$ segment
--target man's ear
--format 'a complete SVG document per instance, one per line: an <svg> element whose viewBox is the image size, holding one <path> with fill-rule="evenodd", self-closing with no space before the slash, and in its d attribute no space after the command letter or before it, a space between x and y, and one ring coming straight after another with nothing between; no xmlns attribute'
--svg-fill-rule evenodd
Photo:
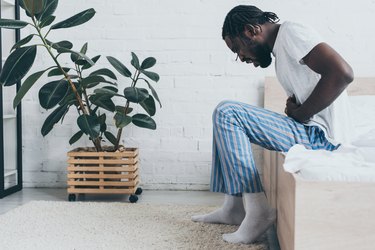
<svg viewBox="0 0 375 250"><path fill-rule="evenodd" d="M247 37L251 39L255 36L261 33L262 31L261 27L258 25L256 25L246 24L244 28L244 33Z"/></svg>

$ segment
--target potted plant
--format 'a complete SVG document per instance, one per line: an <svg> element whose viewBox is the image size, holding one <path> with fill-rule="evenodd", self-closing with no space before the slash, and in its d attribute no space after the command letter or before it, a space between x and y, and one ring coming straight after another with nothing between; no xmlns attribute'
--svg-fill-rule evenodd
<svg viewBox="0 0 375 250"><path fill-rule="evenodd" d="M69 200L75 200L75 194L84 193L120 193L131 194L130 201L136 202L142 190L136 187L139 183L138 170L138 149L121 147L120 142L123 128L132 123L139 127L156 130L156 124L152 117L156 112L156 101L161 105L159 98L151 82L159 82L159 74L148 70L156 64L156 58L148 57L141 62L135 53L131 52L131 64L135 70L133 74L123 63L111 56L106 57L111 66L123 77L130 82L130 86L119 91L117 83L119 77L109 68L92 69L100 58L100 54L89 58L87 42L79 51L73 50L73 45L69 40L57 41L49 41L48 36L51 32L76 26L86 23L95 15L95 10L90 8L60 22L55 22L54 13L58 4L58 0L20 0L20 5L25 11L31 22L27 22L22 20L0 19L0 27L10 29L21 29L27 26L35 27L35 32L15 43L0 73L0 81L3 86L11 86L25 77L30 70L36 57L38 49L42 47L47 50L53 62L52 66L40 71L32 73L24 80L15 97L13 103L14 108L19 105L22 99L31 88L43 75L47 74L49 81L39 88L39 101L41 106L47 110L53 109L46 119L41 129L42 136L46 136L58 122L62 122L65 116L71 109L75 110L77 117L77 131L69 141L70 145L76 142L85 134L93 144L93 147L75 149L68 153L68 186ZM71 67L62 66L61 60L64 54L70 55ZM116 136L110 132L107 125L113 121L117 130ZM140 105L145 112L133 114L133 105ZM149 89L137 87L138 82L143 82ZM102 145L103 142L111 142L112 146ZM106 119L108 115L114 119Z"/></svg>

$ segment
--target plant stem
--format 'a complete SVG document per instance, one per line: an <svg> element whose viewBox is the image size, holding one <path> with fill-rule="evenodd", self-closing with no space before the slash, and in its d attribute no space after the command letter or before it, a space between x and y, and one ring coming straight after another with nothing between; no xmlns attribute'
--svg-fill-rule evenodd
<svg viewBox="0 0 375 250"><path fill-rule="evenodd" d="M75 96L83 113L84 114L88 115L89 114L84 105L82 99L79 94L74 84L67 73L64 70L60 64L57 60L57 59L52 52L50 47L41 33L41 31L38 25L37 24L34 16L31 16L32 20L37 31L42 41L48 52L56 64L57 66L63 74L65 79L67 80L70 85ZM102 151L101 145L100 143L100 139L96 138L94 139L92 139L92 140L97 151Z"/></svg>
<svg viewBox="0 0 375 250"><path fill-rule="evenodd" d="M122 128L118 129L118 131L116 141L115 150L114 148L115 152L119 147L119 143L121 138L123 128ZM140 72L138 69L135 73L136 76L135 77L132 82L132 83L131 87L135 87L135 86L140 74ZM126 116L130 103L127 99L127 101L125 106L125 110L124 112L125 116ZM125 146L125 143L124 144Z"/></svg>
<svg viewBox="0 0 375 250"><path fill-rule="evenodd" d="M50 28L46 34L45 34L44 38L46 38L51 30Z"/></svg>
<svg viewBox="0 0 375 250"><path fill-rule="evenodd" d="M117 135L116 142L114 150L116 151L119 148L119 144L122 133L122 129L124 128L119 128L118 131ZM127 111L129 107L129 103L131 102L127 101L125 107L125 112L124 112L126 116Z"/></svg>
<svg viewBox="0 0 375 250"><path fill-rule="evenodd" d="M41 33L41 31L37 25L35 19L33 15L32 19L35 25L40 38L41 38L43 43L47 49L48 52L56 64L63 74L65 79L68 81L76 97L77 101L78 101L82 111L84 114L88 114L87 110L85 108L81 98L74 84L71 80L67 73L64 70L53 54L49 46Z"/></svg>
<svg viewBox="0 0 375 250"><path fill-rule="evenodd" d="M92 112L92 110L91 110L89 101L88 96L86 90L86 88L82 88L82 94L83 94L85 99L86 105L87 108L89 113L91 114ZM82 72L77 64L76 65L76 70L79 78L82 80Z"/></svg>

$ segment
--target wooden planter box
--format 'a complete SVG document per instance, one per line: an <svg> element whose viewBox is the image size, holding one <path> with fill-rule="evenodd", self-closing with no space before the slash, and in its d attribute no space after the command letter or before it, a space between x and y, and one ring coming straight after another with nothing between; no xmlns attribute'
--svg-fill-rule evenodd
<svg viewBox="0 0 375 250"><path fill-rule="evenodd" d="M78 148L68 152L68 166L67 183L68 187L69 201L74 201L76 198L76 194L127 194L131 195L129 199L131 202L135 202L139 199L136 195L142 193L141 189L137 187L140 181L139 179L138 166L138 148L127 148L123 151L111 152L97 152L90 148Z"/></svg>

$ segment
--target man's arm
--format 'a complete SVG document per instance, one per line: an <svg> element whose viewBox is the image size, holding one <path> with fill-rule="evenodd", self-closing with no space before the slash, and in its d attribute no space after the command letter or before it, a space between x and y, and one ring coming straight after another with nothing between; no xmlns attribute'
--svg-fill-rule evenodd
<svg viewBox="0 0 375 250"><path fill-rule="evenodd" d="M353 72L350 66L335 50L325 43L320 43L311 50L303 59L304 63L312 70L321 75L321 78L314 89L311 94L303 104L299 105L295 104L295 98L288 98L286 108L286 114L291 117L300 122L306 121L314 115L330 105L344 90L353 79Z"/></svg>

